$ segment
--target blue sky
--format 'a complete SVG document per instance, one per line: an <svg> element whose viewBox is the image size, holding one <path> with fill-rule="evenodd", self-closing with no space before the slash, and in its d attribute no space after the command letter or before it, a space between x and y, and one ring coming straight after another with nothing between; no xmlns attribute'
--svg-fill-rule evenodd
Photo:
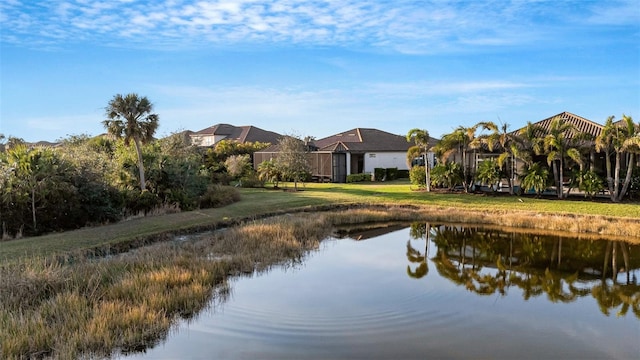
<svg viewBox="0 0 640 360"><path fill-rule="evenodd" d="M279 0L196 1L80 0L59 1L3 0L0 4L0 133L31 141L60 139L69 135L103 133L104 107L115 94L135 92L151 99L160 118L159 137L183 130L199 130L218 123L254 126L281 133L320 138L357 127L376 128L403 136L412 128L425 128L435 137L484 120L510 124L511 130L565 111L602 123L609 116L630 115L640 121L640 7L637 1L532 1L379 1L345 0L307 1Z"/></svg>

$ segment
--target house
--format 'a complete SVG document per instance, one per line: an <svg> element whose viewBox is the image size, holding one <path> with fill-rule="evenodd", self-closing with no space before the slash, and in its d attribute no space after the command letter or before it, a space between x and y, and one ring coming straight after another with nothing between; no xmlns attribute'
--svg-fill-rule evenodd
<svg viewBox="0 0 640 360"><path fill-rule="evenodd" d="M569 131L564 134L565 139L572 140L577 134L588 135L583 139L578 142L586 160L583 165L584 169L592 170L602 174L604 173L604 154L597 153L594 144L594 139L600 135L603 129L603 125L597 123L569 112L563 112L536 122L531 124L539 130L534 135L539 138L544 138L550 131L553 120L559 117L564 122L572 125L577 131ZM466 166L477 170L480 163L485 160L497 157L502 150L489 151L485 145L481 148L474 151L474 157L469 157ZM510 158L506 166L510 175L512 183L518 185L519 181L517 174L522 174L525 165L523 161L515 158ZM532 161L547 164L547 154L535 155ZM513 135L521 134L527 127L523 127L509 133ZM569 169L565 169L565 178L570 175ZM504 179L505 184L509 179Z"/></svg>
<svg viewBox="0 0 640 360"><path fill-rule="evenodd" d="M312 176L318 179L336 182L345 182L348 174L373 173L375 168L396 168L400 170L409 170L406 158L408 149L414 144L407 142L406 137L371 128L356 128L351 130L343 132L314 141L308 156L312 171ZM254 167L257 168L260 163L277 157L278 150L276 146L254 153Z"/></svg>
<svg viewBox="0 0 640 360"><path fill-rule="evenodd" d="M222 140L229 140L241 143L254 142L258 142L276 144L281 135L272 131L268 131L252 126L235 126L228 124L218 124L213 126L212 126L190 134L189 135L193 144L200 146L207 147L213 146Z"/></svg>

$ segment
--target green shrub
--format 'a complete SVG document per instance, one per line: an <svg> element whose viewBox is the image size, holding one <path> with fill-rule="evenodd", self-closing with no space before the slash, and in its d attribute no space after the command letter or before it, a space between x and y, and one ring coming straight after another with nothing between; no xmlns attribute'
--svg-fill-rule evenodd
<svg viewBox="0 0 640 360"><path fill-rule="evenodd" d="M264 187L265 181L259 179L256 173L254 172L251 173L244 176L240 179L240 186L244 188L257 188Z"/></svg>
<svg viewBox="0 0 640 360"><path fill-rule="evenodd" d="M389 180L394 180L398 178L398 169L396 168L388 168L386 169L386 173L387 177L386 180L391 181Z"/></svg>
<svg viewBox="0 0 640 360"><path fill-rule="evenodd" d="M587 195L590 199L596 194L604 189L604 183L602 179L593 171L585 171L580 174L579 189L585 193L585 198Z"/></svg>
<svg viewBox="0 0 640 360"><path fill-rule="evenodd" d="M400 179L409 179L410 175L410 171L408 170L398 170L397 173L397 178Z"/></svg>
<svg viewBox="0 0 640 360"><path fill-rule="evenodd" d="M346 181L347 183L362 182L366 182L371 181L371 174L367 173L363 173L359 174L351 174L347 176Z"/></svg>
<svg viewBox="0 0 640 360"><path fill-rule="evenodd" d="M126 209L128 213L135 215L142 213L146 214L161 204L161 199L157 195L146 190L142 192L138 190L130 190L126 195Z"/></svg>
<svg viewBox="0 0 640 360"><path fill-rule="evenodd" d="M426 187L426 178L425 167L423 166L413 166L410 171L410 178L411 184L420 187Z"/></svg>
<svg viewBox="0 0 640 360"><path fill-rule="evenodd" d="M215 185L210 185L205 193L200 198L199 204L201 208L205 208L218 207L226 205L231 204L240 200L240 194L236 188L227 186Z"/></svg>
<svg viewBox="0 0 640 360"><path fill-rule="evenodd" d="M382 181L384 178L386 174L386 169L382 168L374 168L374 181Z"/></svg>

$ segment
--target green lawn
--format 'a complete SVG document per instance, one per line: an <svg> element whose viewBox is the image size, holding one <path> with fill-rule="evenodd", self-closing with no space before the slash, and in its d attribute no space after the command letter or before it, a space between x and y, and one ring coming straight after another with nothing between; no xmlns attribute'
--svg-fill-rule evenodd
<svg viewBox="0 0 640 360"><path fill-rule="evenodd" d="M636 203L615 204L607 202L575 201L567 201L511 196L487 196L471 194L456 194L428 193L421 191L413 191L408 181L397 181L386 183L363 183L355 184L315 183L299 184L299 192L279 191L268 189L241 189L242 201L222 208L198 210L174 214L134 219L114 224L30 238L0 242L0 261L25 257L58 254L139 239L164 233L185 231L189 229L205 227L231 220L258 217L277 212L303 209L307 208L312 209L316 206L340 204L383 204L449 207L472 210L533 211L543 213L566 214L601 215L609 217L637 218L640 222L640 204ZM280 184L290 190L294 188L292 183Z"/></svg>

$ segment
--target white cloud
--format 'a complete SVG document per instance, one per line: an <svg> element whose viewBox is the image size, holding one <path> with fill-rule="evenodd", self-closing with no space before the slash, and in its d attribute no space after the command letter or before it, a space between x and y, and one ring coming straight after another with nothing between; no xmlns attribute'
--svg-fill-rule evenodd
<svg viewBox="0 0 640 360"><path fill-rule="evenodd" d="M197 46L203 43L223 44L249 42L346 46L359 45L388 48L407 53L430 53L467 50L475 46L490 46L497 47L531 43L541 36L548 24L561 27L570 4L520 1L514 3L481 1L476 2L402 1L385 2L354 0L319 0L299 2L287 0L223 1L162 1L158 2L69 0L64 2L40 3L36 5L25 5L15 1L6 1L0 6L3 22L3 37L6 41L25 43L90 41L95 42L120 43L124 46L174 47ZM639 19L638 11L632 8L634 2L608 3L571 7L572 18L583 18L595 23L613 23L615 18L625 25Z"/></svg>

